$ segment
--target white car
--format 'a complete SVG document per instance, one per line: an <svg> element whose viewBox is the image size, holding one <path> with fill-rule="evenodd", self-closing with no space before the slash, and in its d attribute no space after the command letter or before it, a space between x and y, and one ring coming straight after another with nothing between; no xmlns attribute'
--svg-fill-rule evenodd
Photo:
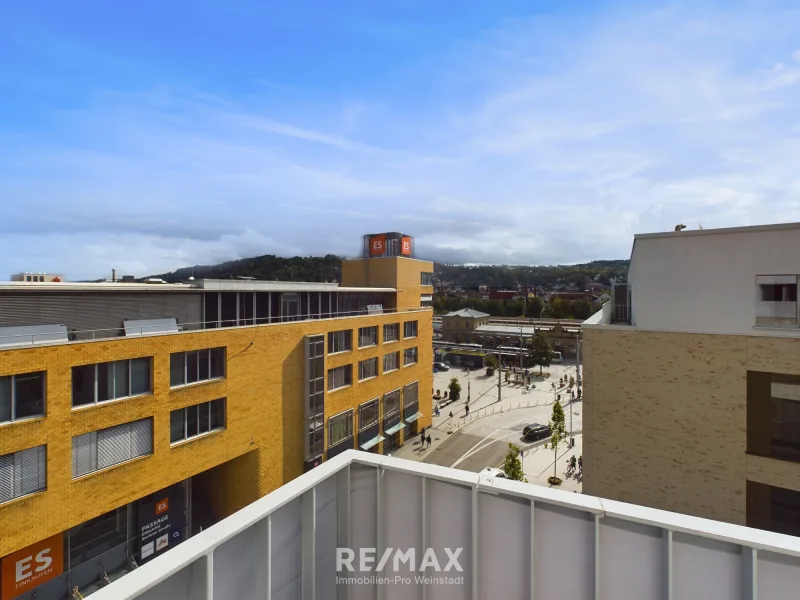
<svg viewBox="0 0 800 600"><path fill-rule="evenodd" d="M489 477L498 478L506 478L505 472L501 469L497 468L487 467L481 471L481 474L485 475Z"/></svg>

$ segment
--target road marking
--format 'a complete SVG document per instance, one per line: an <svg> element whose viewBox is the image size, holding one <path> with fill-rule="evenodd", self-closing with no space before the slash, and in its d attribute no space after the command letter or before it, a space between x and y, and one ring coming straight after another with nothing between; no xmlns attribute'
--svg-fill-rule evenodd
<svg viewBox="0 0 800 600"><path fill-rule="evenodd" d="M449 467L454 468L473 454L483 448L477 448L489 439L492 438L492 441L506 439L504 438L519 432L512 432L500 438L493 438L493 435L498 431L529 420L531 418L525 418L495 429L491 434L487 436L477 443L465 453Z"/></svg>

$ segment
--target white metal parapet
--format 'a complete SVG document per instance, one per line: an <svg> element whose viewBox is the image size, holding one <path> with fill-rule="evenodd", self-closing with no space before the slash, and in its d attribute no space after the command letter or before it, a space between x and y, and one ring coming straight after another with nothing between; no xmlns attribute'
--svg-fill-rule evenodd
<svg viewBox="0 0 800 600"><path fill-rule="evenodd" d="M779 600L798 597L800 586L800 539L794 537L521 483L491 478L469 472L350 450L305 474L92 595L93 600L369 600L413 599L568 600ZM389 561L381 572L337 572L336 548L377 549L373 568L387 549L414 550L418 563L428 547L441 560L461 548L458 562L463 571L438 572L431 566L423 573L412 572L408 563ZM354 579L337 585L337 577ZM376 577L388 579L388 583L375 583Z"/></svg>

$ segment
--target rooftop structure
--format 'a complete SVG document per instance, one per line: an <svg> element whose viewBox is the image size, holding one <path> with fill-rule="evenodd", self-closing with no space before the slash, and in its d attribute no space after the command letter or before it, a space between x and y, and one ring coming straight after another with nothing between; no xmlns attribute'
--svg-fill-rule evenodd
<svg viewBox="0 0 800 600"><path fill-rule="evenodd" d="M800 539L737 526L415 462L348 451L228 517L187 542L95 593L94 600L200 600L324 599L389 600L415 598L545 600L556 598L611 600L742 600L781 600L795 596L800 576ZM337 548L353 550L353 569L362 568L357 558L363 548L375 560L363 565L372 571L351 571L337 561ZM397 551L413 551L413 565L419 566L426 552L436 559L437 568L429 566L423 573L411 568L411 561L393 561ZM390 558L379 570L377 566L387 549Z"/></svg>
<svg viewBox="0 0 800 600"><path fill-rule="evenodd" d="M490 315L486 313L473 309L468 308L464 308L456 311L452 311L443 316L448 317L457 317L474 318L478 318L489 317Z"/></svg>
<svg viewBox="0 0 800 600"><path fill-rule="evenodd" d="M800 250L800 223L635 235L627 283L614 283L611 301L582 325L584 419L593 426L584 433L584 492L600 496L795 535L800 534L800 334L797 297L800 268L794 258Z"/></svg>

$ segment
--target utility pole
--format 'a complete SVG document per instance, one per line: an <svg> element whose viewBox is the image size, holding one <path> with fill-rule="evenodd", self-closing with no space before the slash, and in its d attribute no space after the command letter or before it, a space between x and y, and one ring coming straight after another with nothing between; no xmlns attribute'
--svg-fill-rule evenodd
<svg viewBox="0 0 800 600"><path fill-rule="evenodd" d="M498 367L498 398L497 402L500 403L502 398L501 396L502 376L502 369L501 354L499 344L496 340L497 345Z"/></svg>
<svg viewBox="0 0 800 600"><path fill-rule="evenodd" d="M576 354L576 383L578 388L581 389L581 335L580 330L577 335Z"/></svg>

